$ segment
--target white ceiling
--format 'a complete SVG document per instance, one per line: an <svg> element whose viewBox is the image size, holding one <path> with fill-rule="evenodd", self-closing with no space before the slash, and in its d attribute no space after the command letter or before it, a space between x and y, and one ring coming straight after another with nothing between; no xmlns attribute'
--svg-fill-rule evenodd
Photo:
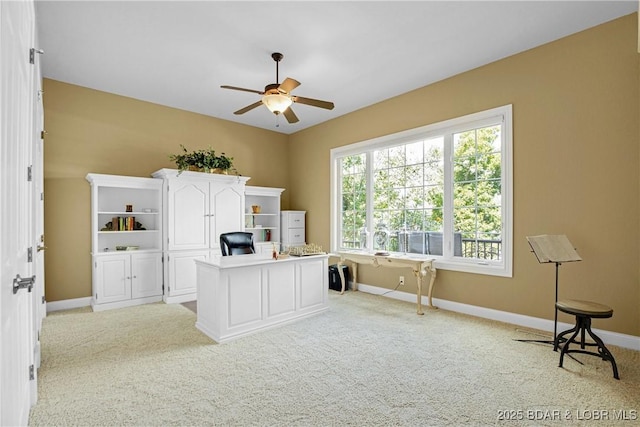
<svg viewBox="0 0 640 427"><path fill-rule="evenodd" d="M36 1L36 11L44 77L279 132L289 134L395 96L633 12L638 10L638 0L610 1L330 1L194 1L50 1ZM275 63L270 56L273 51L285 54L279 69L280 83L287 76L303 83L292 94L335 102L335 108L331 111L295 103L293 109L301 121L290 125L281 116L276 127L276 117L263 106L238 116L232 112L260 100L259 94L220 89L221 84L260 90L275 80Z"/></svg>

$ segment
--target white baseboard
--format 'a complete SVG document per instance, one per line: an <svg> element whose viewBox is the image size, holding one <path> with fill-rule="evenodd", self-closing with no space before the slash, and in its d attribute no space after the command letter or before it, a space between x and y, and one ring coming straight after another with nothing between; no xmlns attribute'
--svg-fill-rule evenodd
<svg viewBox="0 0 640 427"><path fill-rule="evenodd" d="M165 303L169 304L180 303L188 302L197 300L197 295L196 293L192 293L190 294L186 294L175 296L167 296L165 295L163 299Z"/></svg>
<svg viewBox="0 0 640 427"><path fill-rule="evenodd" d="M440 299L433 298L433 303L436 307L447 310L525 327L548 332L552 338L554 326L554 322L550 320L486 308ZM640 351L640 337L636 336L598 329L592 329L605 343L638 351ZM414 303L416 302L416 295L400 291L395 291L389 292L389 289L358 283L358 291L379 295L391 298ZM575 325L562 322L558 322L558 332L568 329ZM424 308L428 301L427 296L422 296L422 302Z"/></svg>
<svg viewBox="0 0 640 427"><path fill-rule="evenodd" d="M57 311L79 308L83 307L87 307L91 305L92 297L83 297L85 298L80 298L65 300L49 302L46 303L46 309L47 313Z"/></svg>

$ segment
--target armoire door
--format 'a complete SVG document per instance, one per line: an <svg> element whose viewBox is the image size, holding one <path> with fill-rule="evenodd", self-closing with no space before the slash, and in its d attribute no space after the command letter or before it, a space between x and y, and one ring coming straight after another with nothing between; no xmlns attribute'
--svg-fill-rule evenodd
<svg viewBox="0 0 640 427"><path fill-rule="evenodd" d="M220 246L219 241L220 234L228 232L244 231L244 190L238 186L233 186L217 184L212 183L210 194L211 229L210 233L211 237L211 248L219 250Z"/></svg>
<svg viewBox="0 0 640 427"><path fill-rule="evenodd" d="M209 183L205 181L175 179L170 181L168 196L168 250L201 249L209 249Z"/></svg>

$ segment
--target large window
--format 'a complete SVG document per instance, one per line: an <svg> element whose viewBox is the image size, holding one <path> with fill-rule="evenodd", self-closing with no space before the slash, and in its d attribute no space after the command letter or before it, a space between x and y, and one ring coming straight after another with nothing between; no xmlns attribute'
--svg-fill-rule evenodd
<svg viewBox="0 0 640 427"><path fill-rule="evenodd" d="M509 105L408 131L334 149L331 153L332 183L332 250L365 250L371 252L389 252L436 259L439 268L488 274L511 276L512 266L512 219L512 164L511 109Z"/></svg>

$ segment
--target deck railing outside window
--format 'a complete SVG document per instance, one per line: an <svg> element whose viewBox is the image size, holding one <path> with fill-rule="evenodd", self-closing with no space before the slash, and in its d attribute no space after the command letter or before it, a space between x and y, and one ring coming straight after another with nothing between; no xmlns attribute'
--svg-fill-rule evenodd
<svg viewBox="0 0 640 427"><path fill-rule="evenodd" d="M411 241L406 240L402 232L392 232L390 235L389 248L392 252L442 255L441 233L435 232L411 232ZM454 240L455 244L454 255L466 258L473 258L489 260L500 260L502 252L502 240L474 239L469 239L461 238L458 234ZM342 248L353 249L360 249L360 241L342 241ZM408 242L406 250L404 241Z"/></svg>

